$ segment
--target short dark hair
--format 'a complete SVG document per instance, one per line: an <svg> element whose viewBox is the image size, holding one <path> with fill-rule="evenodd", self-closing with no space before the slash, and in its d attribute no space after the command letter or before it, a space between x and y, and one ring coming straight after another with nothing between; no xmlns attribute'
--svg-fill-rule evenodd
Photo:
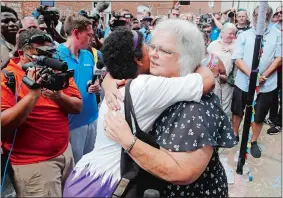
<svg viewBox="0 0 283 198"><path fill-rule="evenodd" d="M19 36L19 49L23 50L24 51L28 49L32 48L31 43L29 44L27 44L27 42L32 36L36 35L40 36L44 36L47 34L42 31L41 30L32 28L33 29L27 29L21 32ZM21 48L25 47L24 48L24 49Z"/></svg>
<svg viewBox="0 0 283 198"><path fill-rule="evenodd" d="M126 79L135 78L138 74L138 67L136 63L135 58L140 59L143 57L143 49L142 51L143 43L143 36L141 32L137 31L138 39L138 43L136 48L134 48L133 34L131 30L126 27L119 27L114 31L106 38L102 49L103 59L106 67L111 76L115 79Z"/></svg>
<svg viewBox="0 0 283 198"><path fill-rule="evenodd" d="M13 14L17 17L15 18L18 19L18 16L15 10L9 7L5 6L2 6L1 4L1 13L4 12L8 12Z"/></svg>
<svg viewBox="0 0 283 198"><path fill-rule="evenodd" d="M211 24L207 23L203 23L202 28L206 28L211 26Z"/></svg>
<svg viewBox="0 0 283 198"><path fill-rule="evenodd" d="M67 17L64 23L64 29L67 35L67 36L71 36L72 32L76 29L77 29L81 32L86 30L88 25L92 25L92 22L88 19L87 18L80 15L72 15Z"/></svg>

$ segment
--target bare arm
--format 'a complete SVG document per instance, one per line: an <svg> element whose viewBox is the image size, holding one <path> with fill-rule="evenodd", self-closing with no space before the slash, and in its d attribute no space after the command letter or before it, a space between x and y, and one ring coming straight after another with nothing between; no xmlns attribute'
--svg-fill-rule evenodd
<svg viewBox="0 0 283 198"><path fill-rule="evenodd" d="M196 73L199 73L201 75L203 83L203 93L204 95L208 93L214 89L215 83L213 74L209 68L205 67L201 66L203 67L198 67L196 71Z"/></svg>
<svg viewBox="0 0 283 198"><path fill-rule="evenodd" d="M162 179L171 183L181 185L185 185L193 183L203 173L209 162L213 152L213 148L211 146L207 146L192 152L170 152L162 148L161 149L157 149L139 140L138 139L136 143L130 152L130 155L135 162L142 168L148 172ZM125 149L129 147L129 144L122 145Z"/></svg>
<svg viewBox="0 0 283 198"><path fill-rule="evenodd" d="M220 30L222 29L222 25L221 22L218 21L212 13L211 15L217 28Z"/></svg>
<svg viewBox="0 0 283 198"><path fill-rule="evenodd" d="M252 72L250 70L246 65L242 59L236 59L235 62L235 64L237 67L239 69L245 74L248 76L250 76L250 72Z"/></svg>
<svg viewBox="0 0 283 198"><path fill-rule="evenodd" d="M279 57L275 58L275 59L268 68L267 70L262 73L262 76L265 76L266 78L272 74L282 63L282 57Z"/></svg>
<svg viewBox="0 0 283 198"><path fill-rule="evenodd" d="M14 130L23 124L26 120L29 114L30 114L38 100L40 96L40 90L31 90L29 93L14 106L1 112L1 126L2 134L4 137L8 133ZM2 133L4 132L5 134Z"/></svg>
<svg viewBox="0 0 283 198"><path fill-rule="evenodd" d="M15 101L11 102L11 100L15 100L15 96L8 87L7 88L4 81L2 81L1 86L2 91L1 102L1 128L5 134L2 133L2 135L6 135L20 126L25 122L31 111L32 111L38 100L41 95L41 89L30 89L28 94L21 99L18 103L14 104ZM27 76L30 79L35 79L36 74L34 69L29 69ZM41 79L38 79L37 83L39 83ZM4 78L3 74L1 77Z"/></svg>
<svg viewBox="0 0 283 198"><path fill-rule="evenodd" d="M142 168L148 172L158 177L171 183L183 185L189 184L193 182L203 173L209 162L211 158L214 149L210 146L206 146L194 151L190 152L170 152L162 148L161 149L157 149L139 140L137 140L133 147L130 151L130 155L135 162ZM110 112L105 115L105 134L110 138L121 145L125 149L129 148L131 144L134 137L127 123L121 114L114 114Z"/></svg>
<svg viewBox="0 0 283 198"><path fill-rule="evenodd" d="M69 114L78 114L81 112L82 106L82 100L76 97L69 96L67 95L62 91L52 92L54 91L49 90L45 90L44 92L43 90L43 95L48 98L53 100L54 101L61 107Z"/></svg>
<svg viewBox="0 0 283 198"><path fill-rule="evenodd" d="M68 114L79 114L81 112L82 108L82 100L76 97L72 97L67 95L63 93L62 94L60 98L56 98L55 101L58 105L64 109Z"/></svg>
<svg viewBox="0 0 283 198"><path fill-rule="evenodd" d="M226 72L226 70L222 61L221 60L220 58L218 63L219 71L219 75L221 83L226 83L228 79Z"/></svg>

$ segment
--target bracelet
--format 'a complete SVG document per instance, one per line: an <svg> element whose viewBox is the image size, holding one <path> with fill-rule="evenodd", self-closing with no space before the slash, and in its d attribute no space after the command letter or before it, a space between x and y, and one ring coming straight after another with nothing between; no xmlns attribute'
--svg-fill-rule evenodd
<svg viewBox="0 0 283 198"><path fill-rule="evenodd" d="M136 135L135 137L134 135L134 139L131 144L128 148L124 150L125 153L129 153L135 144L137 139Z"/></svg>

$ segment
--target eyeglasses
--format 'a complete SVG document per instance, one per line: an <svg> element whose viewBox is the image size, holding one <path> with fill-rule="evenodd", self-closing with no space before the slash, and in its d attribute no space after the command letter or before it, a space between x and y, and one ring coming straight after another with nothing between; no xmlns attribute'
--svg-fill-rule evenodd
<svg viewBox="0 0 283 198"><path fill-rule="evenodd" d="M278 11L280 12L276 12L275 15L281 14L282 16L282 11Z"/></svg>
<svg viewBox="0 0 283 198"><path fill-rule="evenodd" d="M211 33L211 30L206 30L203 32L207 33Z"/></svg>
<svg viewBox="0 0 283 198"><path fill-rule="evenodd" d="M148 45L147 43L148 48L148 52L149 50L150 52L156 49L157 54L158 53L161 52L161 53L169 55L177 53L175 52L171 52L173 51L163 49L161 46L157 46L153 44L149 43Z"/></svg>

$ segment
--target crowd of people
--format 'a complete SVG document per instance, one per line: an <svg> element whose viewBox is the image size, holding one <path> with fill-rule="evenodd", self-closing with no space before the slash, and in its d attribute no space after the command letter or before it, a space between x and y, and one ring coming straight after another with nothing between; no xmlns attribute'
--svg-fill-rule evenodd
<svg viewBox="0 0 283 198"><path fill-rule="evenodd" d="M66 16L64 21L55 7L40 7L32 15L20 19L14 10L6 6L1 6L1 122L1 176L9 175L18 197L142 197L148 189L153 189L162 197L228 197L228 186L226 174L219 157L218 148L232 148L240 142L239 129L245 110L250 79L256 34L255 27L260 14L258 6L254 10L249 21L246 9L230 9L222 13L210 13L198 16L191 13L181 13L181 9L176 6L172 8L168 16L155 16L144 10L141 21L125 8L113 13L108 25L103 22L99 14L88 15L85 11ZM271 126L266 133L273 135L281 132L282 122L282 51L282 8L278 7L275 13L268 7L262 44L258 80L258 94L254 103L254 122L252 122L251 155L255 158L261 158L261 150L257 141L265 123ZM51 61L63 66L49 66ZM65 64L69 73L65 74Z"/></svg>

